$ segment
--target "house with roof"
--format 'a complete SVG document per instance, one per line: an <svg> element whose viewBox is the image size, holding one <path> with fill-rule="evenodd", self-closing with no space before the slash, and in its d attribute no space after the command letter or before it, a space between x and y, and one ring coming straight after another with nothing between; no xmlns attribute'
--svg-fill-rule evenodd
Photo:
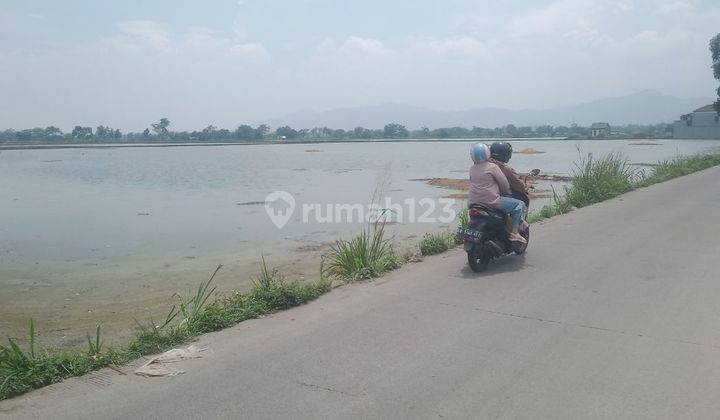
<svg viewBox="0 0 720 420"><path fill-rule="evenodd" d="M712 104L697 109L691 113L682 115L679 120L675 121L673 125L673 137L677 139L720 139L720 116Z"/></svg>
<svg viewBox="0 0 720 420"><path fill-rule="evenodd" d="M591 125L590 130L592 138L603 138L609 136L610 132L610 127L609 123L603 122L596 122Z"/></svg>

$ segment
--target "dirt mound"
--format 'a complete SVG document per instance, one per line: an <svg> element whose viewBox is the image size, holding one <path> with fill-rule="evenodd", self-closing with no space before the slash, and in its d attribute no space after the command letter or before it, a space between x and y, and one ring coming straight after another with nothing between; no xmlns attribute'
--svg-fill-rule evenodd
<svg viewBox="0 0 720 420"><path fill-rule="evenodd" d="M430 178L426 179L414 179L414 181L423 181L429 185L458 191L463 191L463 193L455 193L447 195L443 198L460 199L467 199L467 192L470 187L470 181L466 179L436 178ZM552 190L544 190L536 189L530 191L530 198L545 198L552 197ZM539 179L557 181L569 181L571 178L567 176L555 175L541 175L536 178Z"/></svg>
<svg viewBox="0 0 720 420"><path fill-rule="evenodd" d="M529 147L531 148L527 148L520 150L516 151L513 153L522 154L542 154L547 152L537 150L533 148Z"/></svg>
<svg viewBox="0 0 720 420"><path fill-rule="evenodd" d="M640 141L636 142L632 142L628 144L631 145L636 145L647 146L662 145L662 143L659 143L651 141Z"/></svg>

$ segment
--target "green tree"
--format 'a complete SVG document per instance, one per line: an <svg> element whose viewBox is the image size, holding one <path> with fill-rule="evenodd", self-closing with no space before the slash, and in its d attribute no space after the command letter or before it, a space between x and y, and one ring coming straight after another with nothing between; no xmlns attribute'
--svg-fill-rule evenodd
<svg viewBox="0 0 720 420"><path fill-rule="evenodd" d="M75 126L71 134L72 137L78 139L88 139L92 137L93 136L93 132L91 127L89 127Z"/></svg>
<svg viewBox="0 0 720 420"><path fill-rule="evenodd" d="M408 138L409 132L406 127L400 124L395 123L391 123L384 126L383 132L384 136L388 138Z"/></svg>
<svg viewBox="0 0 720 420"><path fill-rule="evenodd" d="M720 82L720 33L711 39L709 47L711 52L713 65L712 63L714 77ZM720 114L720 87L718 87L717 92L718 98L714 104L715 110Z"/></svg>
<svg viewBox="0 0 720 420"><path fill-rule="evenodd" d="M215 140L219 139L220 135L216 127L212 124L204 128L201 132L197 133L197 136L200 141L207 141L215 139Z"/></svg>
<svg viewBox="0 0 720 420"><path fill-rule="evenodd" d="M518 133L518 130L516 126L512 124L507 124L503 129L503 136L512 138L517 137Z"/></svg>
<svg viewBox="0 0 720 420"><path fill-rule="evenodd" d="M262 139L270 132L270 128L267 124L262 124L257 127L256 131L257 135L256 139Z"/></svg>
<svg viewBox="0 0 720 420"><path fill-rule="evenodd" d="M358 126L353 129L352 134L352 138L361 139L368 139L372 137L373 135L372 131L368 129Z"/></svg>
<svg viewBox="0 0 720 420"><path fill-rule="evenodd" d="M553 134L553 127L549 125L542 125L535 128L535 135L539 137L551 137Z"/></svg>
<svg viewBox="0 0 720 420"><path fill-rule="evenodd" d="M533 137L534 132L533 131L532 127L526 126L522 126L517 129L516 137L525 138Z"/></svg>
<svg viewBox="0 0 720 420"><path fill-rule="evenodd" d="M566 137L570 136L570 130L568 127L564 126L559 126L554 128L552 135L554 136L561 137Z"/></svg>
<svg viewBox="0 0 720 420"><path fill-rule="evenodd" d="M298 131L288 126L284 126L277 129L276 130L276 134L278 138L283 139L281 138L290 139L294 139L298 137L299 133Z"/></svg>
<svg viewBox="0 0 720 420"><path fill-rule="evenodd" d="M58 128L53 126L49 126L44 129L44 133L47 138L51 138L58 137L62 136L62 131Z"/></svg>
<svg viewBox="0 0 720 420"><path fill-rule="evenodd" d="M167 137L169 132L168 129L170 122L167 118L161 118L159 122L157 123L151 124L154 132L160 137L165 138Z"/></svg>
<svg viewBox="0 0 720 420"><path fill-rule="evenodd" d="M249 125L241 125L235 130L235 135L237 139L248 140L257 139L257 130L253 128Z"/></svg>
<svg viewBox="0 0 720 420"><path fill-rule="evenodd" d="M16 133L16 136L18 140L23 141L28 141L32 139L32 134L31 130L22 130Z"/></svg>

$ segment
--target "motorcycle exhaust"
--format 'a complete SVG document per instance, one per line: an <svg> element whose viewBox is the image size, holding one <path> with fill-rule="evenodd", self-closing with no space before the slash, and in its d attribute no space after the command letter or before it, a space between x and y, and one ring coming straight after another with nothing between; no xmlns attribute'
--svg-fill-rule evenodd
<svg viewBox="0 0 720 420"><path fill-rule="evenodd" d="M492 240L490 240L486 242L492 252L496 254L498 257L503 255L504 251L502 247L498 244Z"/></svg>

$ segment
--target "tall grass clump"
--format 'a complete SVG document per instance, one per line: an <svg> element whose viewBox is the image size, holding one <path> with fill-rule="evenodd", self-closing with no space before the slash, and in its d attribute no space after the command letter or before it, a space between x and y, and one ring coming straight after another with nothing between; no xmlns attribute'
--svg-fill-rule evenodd
<svg viewBox="0 0 720 420"><path fill-rule="evenodd" d="M629 165L626 157L619 153L610 153L597 158L590 154L580 159L572 176L571 186L567 189L564 199L555 199L556 206L567 206L560 209L560 213L565 213L571 207L582 207L608 199L632 190L638 173Z"/></svg>
<svg viewBox="0 0 720 420"><path fill-rule="evenodd" d="M331 247L331 251L323 257L323 275L332 278L336 278L346 282L377 277L385 272L396 268L401 264L393 249L391 239L386 237L383 223L376 223L364 229L359 235L349 240L339 240Z"/></svg>
<svg viewBox="0 0 720 420"><path fill-rule="evenodd" d="M455 235L448 233L429 233L425 234L420 244L420 250L422 255L432 255L441 253L446 251L454 245Z"/></svg>
<svg viewBox="0 0 720 420"><path fill-rule="evenodd" d="M572 209L582 207L608 199L632 190L638 177L637 173L629 164L625 156L619 153L610 153L597 158L590 153L583 157L575 163L575 169L572 175L570 186L565 187L563 196L553 188L553 203L542 207L528 217L530 223L570 212Z"/></svg>
<svg viewBox="0 0 720 420"><path fill-rule="evenodd" d="M306 303L329 291L332 287L327 279L307 283L289 282L275 269L269 269L263 258L260 275L254 280L250 291L246 293L235 293L229 296L216 296L216 290L212 283L221 266L217 267L209 279L200 283L197 288L185 296L177 296L179 302L171 308L159 323L152 318L143 323L138 322L139 332L135 339L121 349L105 348L101 335L101 327L97 326L94 336L87 335L88 351L56 352L37 349L37 336L34 323L30 322L27 350L22 349L15 339L8 339L8 345L0 345L0 400L74 376L79 376L112 364L126 363L142 355L160 352L189 341L204 333L218 330L261 315Z"/></svg>
<svg viewBox="0 0 720 420"><path fill-rule="evenodd" d="M303 304L318 297L331 289L328 280L323 280L313 283L287 282L282 274L276 269L268 269L263 257L261 273L254 283L248 297L262 306L264 311L267 312L286 309Z"/></svg>
<svg viewBox="0 0 720 420"><path fill-rule="evenodd" d="M625 157L618 153L610 153L597 159L589 154L576 163L570 186L565 188L565 194L561 197L553 188L553 197L554 203L546 206L530 215L529 221L534 222L568 212L575 208L583 207L595 203L606 200L637 188L644 187L712 167L720 164L720 153L716 153L688 156L683 156L659 162L648 176L632 168Z"/></svg>
<svg viewBox="0 0 720 420"><path fill-rule="evenodd" d="M178 304L172 306L165 317L164 321L157 324L151 315L149 322L143 324L136 321L140 331L137 337L127 348L138 355L153 353L184 342L204 332L199 323L204 316L205 308L210 298L215 292L216 288L210 286L213 280L223 265L218 265L208 280L201 282L195 291L185 296L175 295L179 300ZM179 322L173 323L178 318Z"/></svg>

